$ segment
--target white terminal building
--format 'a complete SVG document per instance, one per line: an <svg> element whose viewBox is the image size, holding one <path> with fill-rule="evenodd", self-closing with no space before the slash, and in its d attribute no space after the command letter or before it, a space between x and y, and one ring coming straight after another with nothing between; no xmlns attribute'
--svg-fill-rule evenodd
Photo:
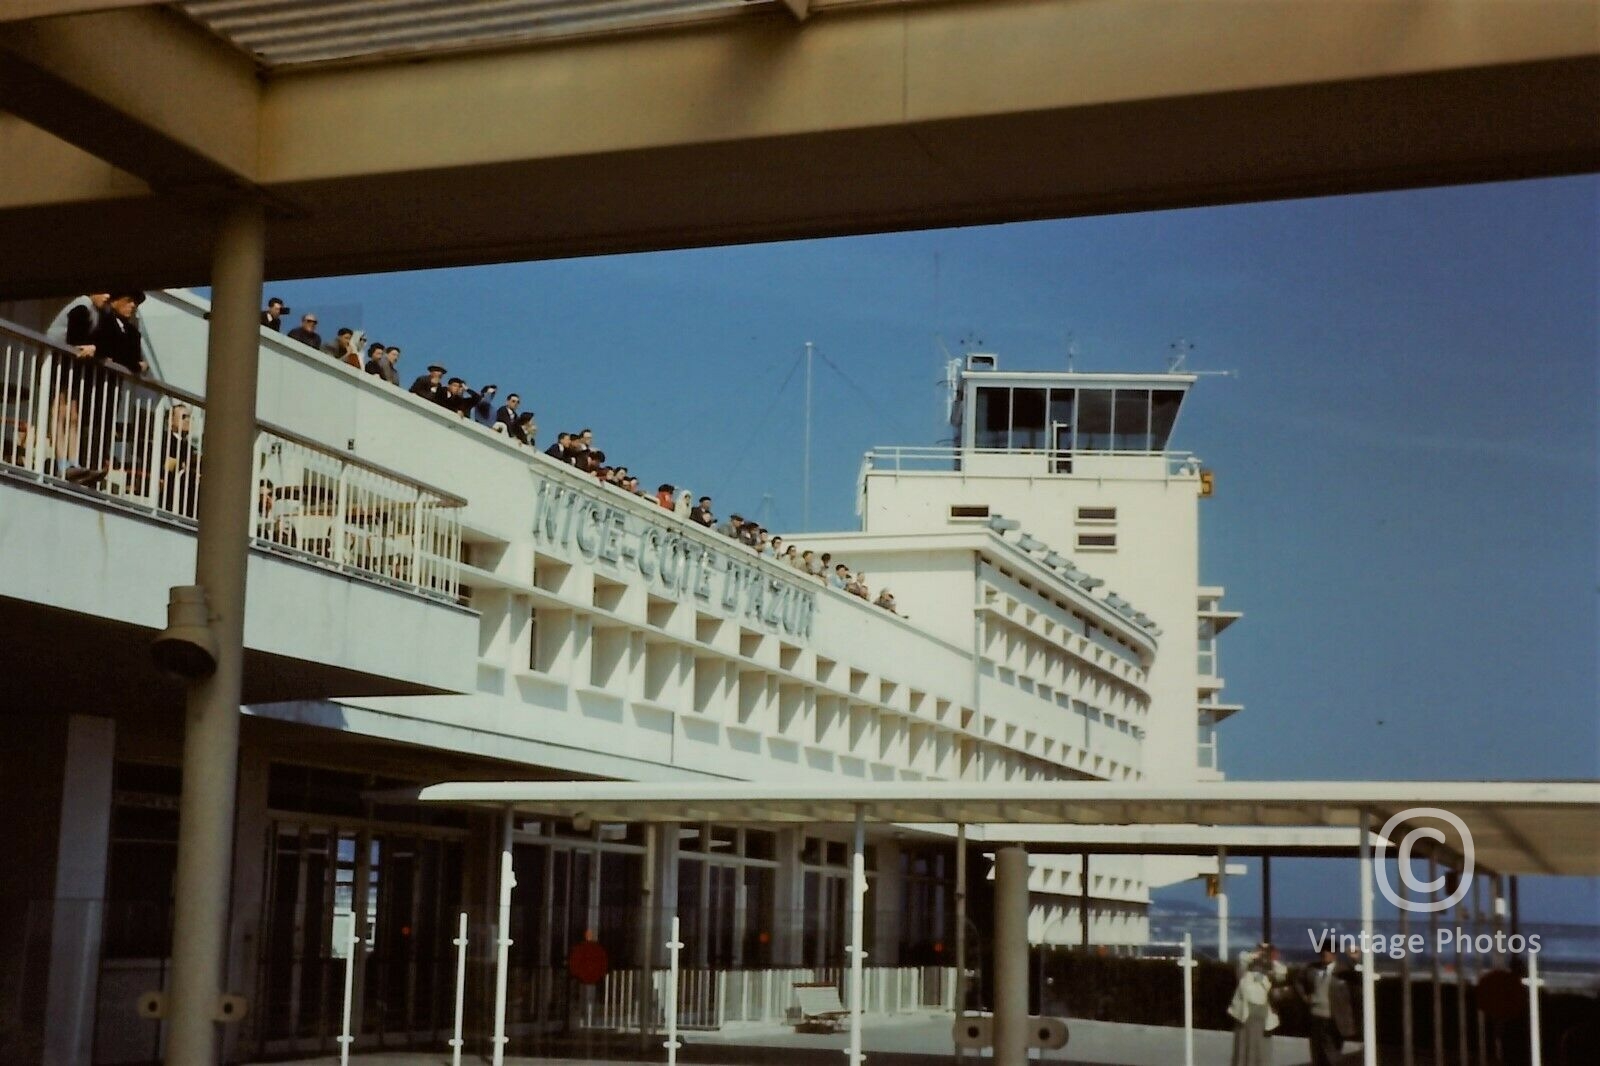
<svg viewBox="0 0 1600 1066"><path fill-rule="evenodd" d="M341 919L368 933L354 980L356 1048L435 1046L451 1020L457 914L470 915L473 963L489 964L501 826L482 810L437 811L393 800L400 790L442 780L1201 781L1218 779L1217 725L1240 707L1223 701L1215 637L1237 617L1199 574L1199 509L1210 475L1172 444L1193 375L1010 371L976 353L952 370L954 446L874 449L862 462L858 531L794 533L791 541L864 571L873 590L893 589L901 618L278 335L263 331L258 409L258 498L251 568L228 985L251 1004L228 1038L229 1059L337 1050L344 959L332 936ZM183 714L182 688L153 671L147 642L164 624L169 587L191 581L193 510L160 432L178 408L193 412L191 446L203 452L205 303L179 291L153 294L141 312L155 382L86 398L76 417L102 432L112 471L92 487L69 483L56 460L77 438L57 413L65 357L39 335L56 306L9 305L0 338L0 617L20 639L12 669L13 725L0 741L0 801L27 814L27 840L0 874L0 907L17 918L1 934L0 1042L81 1064L149 1061L161 1028L137 1014L138 993L162 987L169 949ZM683 922L689 1025L781 1018L794 980L834 980L845 963L847 837L843 831L703 825L673 830L517 817L510 1029L637 1026L639 970L662 966L657 933L674 914ZM954 834L908 827L869 838L868 1010L953 1005ZM1131 952L1147 940L1150 888L1197 873L1195 860L1101 856L1041 855L1033 871L1033 939ZM586 938L605 946L613 972L584 999L563 974L569 949ZM971 915L986 928L983 867L975 851Z"/></svg>

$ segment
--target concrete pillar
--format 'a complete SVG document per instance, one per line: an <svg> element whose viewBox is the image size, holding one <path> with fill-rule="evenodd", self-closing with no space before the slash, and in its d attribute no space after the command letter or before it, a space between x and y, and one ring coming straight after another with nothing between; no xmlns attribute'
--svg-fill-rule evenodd
<svg viewBox="0 0 1600 1066"><path fill-rule="evenodd" d="M864 944L864 919L867 902L867 883L864 854L865 844L865 825L863 808L856 805L851 857L851 877L849 894L850 918L850 943L848 949L850 960L849 1000L850 1028L848 1055L851 1066L859 1066L863 1062L861 1025L864 1006L864 960L867 953Z"/></svg>
<svg viewBox="0 0 1600 1066"><path fill-rule="evenodd" d="M1218 930L1217 937L1218 959L1231 965L1228 924L1229 918L1229 904L1227 890L1227 870L1228 854L1226 846L1218 848L1217 867L1217 894L1216 899Z"/></svg>
<svg viewBox="0 0 1600 1066"><path fill-rule="evenodd" d="M876 919L872 941L869 951L875 967L894 967L899 965L899 947L904 934L908 932L914 940L936 938L938 930L904 930L905 889L902 868L902 846L893 840L880 840L876 846L876 883L873 908Z"/></svg>
<svg viewBox="0 0 1600 1066"><path fill-rule="evenodd" d="M1261 941L1273 944L1272 921L1271 855L1263 855L1261 867L1261 896L1262 924Z"/></svg>
<svg viewBox="0 0 1600 1066"><path fill-rule="evenodd" d="M259 745L240 754L232 897L228 987L252 997L256 990L265 924L263 920L265 873L269 849L273 844L269 835L268 801L270 753ZM260 1004L253 1003L244 1023L224 1028L223 1061L235 1061L243 1056L232 1053L265 1016Z"/></svg>
<svg viewBox="0 0 1600 1066"><path fill-rule="evenodd" d="M994 895L994 1066L1024 1066L1029 1056L1028 961L1029 866L1027 852L1019 847L1005 847L996 852Z"/></svg>
<svg viewBox="0 0 1600 1066"><path fill-rule="evenodd" d="M217 1060L215 1011L221 994L227 930L242 671L246 573L252 501L258 353L264 245L263 212L259 204L241 204L228 209L218 230L212 269L213 294L207 360L207 433L201 465L195 583L206 588L218 658L213 675L189 684L186 715L166 1062L170 1066L212 1066Z"/></svg>
<svg viewBox="0 0 1600 1066"><path fill-rule="evenodd" d="M1086 953L1090 945L1091 899L1090 889L1091 859L1089 852L1083 852L1081 859L1079 906L1080 930L1080 946Z"/></svg>
<svg viewBox="0 0 1600 1066"><path fill-rule="evenodd" d="M1413 981L1410 952L1401 952L1400 963L1402 1050L1402 1066L1414 1066L1415 1055L1414 1050L1415 1033L1413 999ZM1399 930L1402 939L1408 939L1410 932L1409 909L1405 906L1398 908ZM1398 888L1402 901L1410 902L1410 887L1404 877L1400 877Z"/></svg>
<svg viewBox="0 0 1600 1066"><path fill-rule="evenodd" d="M1377 1046L1374 955L1372 939L1374 931L1374 872L1371 839L1371 821L1367 811L1362 810L1359 824L1360 832L1359 864L1360 870L1360 911L1363 934L1361 955L1362 1001L1362 1037L1364 1066L1377 1066Z"/></svg>
<svg viewBox="0 0 1600 1066"><path fill-rule="evenodd" d="M1438 910L1429 910L1428 915L1429 928L1428 937L1430 957L1430 971L1432 1062L1438 1064L1444 1063L1443 1001L1441 967L1437 936L1439 916ZM1429 883L1435 882L1438 877L1438 863L1436 857L1429 855Z"/></svg>
<svg viewBox="0 0 1600 1066"><path fill-rule="evenodd" d="M112 719L72 715L66 720L64 771L59 806L45 1022L43 1062L49 1066L87 1066L91 1062L102 928L112 792L115 728Z"/></svg>
<svg viewBox="0 0 1600 1066"><path fill-rule="evenodd" d="M967 961L966 956L967 942L966 935L968 892L968 875L966 825L961 823L957 828L955 863L955 969L955 1010L958 1017L963 1016L967 1009ZM957 1049L957 1058L963 1057L962 1049Z"/></svg>
<svg viewBox="0 0 1600 1066"><path fill-rule="evenodd" d="M803 872L800 861L802 833L797 827L777 830L775 843L777 863L774 885L773 965L777 967L801 966L804 958L802 943ZM670 893L663 887L663 898L676 901L676 881ZM670 838L675 848L676 834L669 832L665 835ZM672 865L676 866L676 854L674 849Z"/></svg>

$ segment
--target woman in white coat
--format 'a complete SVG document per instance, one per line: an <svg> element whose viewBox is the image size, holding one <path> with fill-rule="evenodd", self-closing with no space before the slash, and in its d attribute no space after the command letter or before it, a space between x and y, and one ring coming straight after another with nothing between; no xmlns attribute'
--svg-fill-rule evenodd
<svg viewBox="0 0 1600 1066"><path fill-rule="evenodd" d="M1278 1026L1280 1021L1271 1001L1271 992L1277 976L1270 946L1262 945L1242 967L1242 973L1228 1012L1235 1023L1231 1066L1272 1066L1270 1035Z"/></svg>

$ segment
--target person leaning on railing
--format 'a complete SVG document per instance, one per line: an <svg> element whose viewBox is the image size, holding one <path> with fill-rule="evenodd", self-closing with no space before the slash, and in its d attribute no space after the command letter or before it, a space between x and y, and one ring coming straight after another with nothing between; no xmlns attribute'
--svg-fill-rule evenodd
<svg viewBox="0 0 1600 1066"><path fill-rule="evenodd" d="M93 485L106 477L112 463L112 444L120 411L121 382L116 374L105 371L112 364L137 377L147 371L136 315L145 295L140 291L126 290L107 294L102 305L98 293L71 302L50 328L59 333L77 358L56 368L53 381L50 442L54 473L78 484ZM135 426L135 440L142 436L139 426Z"/></svg>

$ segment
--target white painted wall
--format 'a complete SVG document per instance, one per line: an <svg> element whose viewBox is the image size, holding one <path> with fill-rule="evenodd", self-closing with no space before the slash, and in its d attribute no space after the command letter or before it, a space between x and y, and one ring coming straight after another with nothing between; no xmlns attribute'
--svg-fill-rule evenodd
<svg viewBox="0 0 1600 1066"><path fill-rule="evenodd" d="M179 524L147 518L87 498L0 480L0 595L157 630L165 626L169 587L193 583L194 535ZM472 687L471 657L478 622L470 611L340 575L312 565L257 552L250 555L245 640L247 648L445 689Z"/></svg>

